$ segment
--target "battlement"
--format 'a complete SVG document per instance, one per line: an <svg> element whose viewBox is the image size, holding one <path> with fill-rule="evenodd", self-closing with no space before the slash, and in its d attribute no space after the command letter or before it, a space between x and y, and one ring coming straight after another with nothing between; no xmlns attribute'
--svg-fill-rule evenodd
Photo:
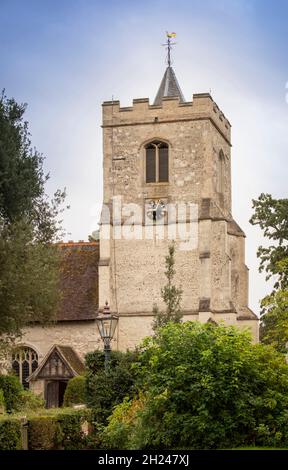
<svg viewBox="0 0 288 470"><path fill-rule="evenodd" d="M213 99L209 93L202 93L200 94L194 94L191 102L181 103L178 97L166 97L162 99L162 105L151 105L148 98L139 98L133 100L133 106L125 107L121 107L120 101L107 101L103 103L103 127L121 126L145 124L158 124L166 122L197 120L210 119L219 129L230 143L230 133L231 127L230 123Z"/></svg>

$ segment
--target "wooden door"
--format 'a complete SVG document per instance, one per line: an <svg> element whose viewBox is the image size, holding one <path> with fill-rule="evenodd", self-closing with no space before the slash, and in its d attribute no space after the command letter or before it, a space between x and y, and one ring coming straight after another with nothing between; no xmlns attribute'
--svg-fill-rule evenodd
<svg viewBox="0 0 288 470"><path fill-rule="evenodd" d="M56 381L51 381L47 383L46 388L46 407L49 408L58 407L59 405L59 382L55 380Z"/></svg>

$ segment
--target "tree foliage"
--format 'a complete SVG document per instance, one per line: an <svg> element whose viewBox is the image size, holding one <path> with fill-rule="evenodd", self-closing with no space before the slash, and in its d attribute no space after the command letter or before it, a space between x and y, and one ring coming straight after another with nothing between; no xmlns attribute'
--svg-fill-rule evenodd
<svg viewBox="0 0 288 470"><path fill-rule="evenodd" d="M21 329L31 321L47 322L55 315L60 293L58 288L59 256L53 242L57 241L61 231L61 222L58 217L66 193L58 190L51 201L45 193L45 185L49 175L44 176L43 165L43 157L31 145L28 123L24 121L24 115L27 105L19 104L13 99L8 99L3 92L0 101L0 331L1 341L12 339L17 335L21 333Z"/></svg>
<svg viewBox="0 0 288 470"><path fill-rule="evenodd" d="M262 193L257 200L253 200L253 205L254 213L250 220L251 224L260 226L263 231L264 237L274 242L274 243L268 247L259 246L257 254L260 260L260 272L266 270L268 280L272 276L276 275L275 289L288 287L288 199L275 199L269 194Z"/></svg>
<svg viewBox="0 0 288 470"><path fill-rule="evenodd" d="M180 322L182 318L181 305L182 293L182 289L178 288L174 285L174 278L176 273L175 266L175 244L173 241L168 248L169 252L165 259L165 275L167 280L167 284L161 289L161 296L163 300L166 305L166 311L163 312L159 310L158 306L155 304L153 308L153 313L155 318L153 324L153 328L155 332L161 327L171 321L176 323Z"/></svg>
<svg viewBox="0 0 288 470"><path fill-rule="evenodd" d="M87 405L92 408L96 419L98 423L106 423L107 417L111 414L113 407L122 402L123 398L133 396L137 376L133 364L137 361L138 355L137 351L124 353L111 351L111 356L110 367L105 372L104 365L104 352L95 351L86 355L86 366L88 370L86 376L86 395Z"/></svg>
<svg viewBox="0 0 288 470"><path fill-rule="evenodd" d="M287 353L288 331L288 289L280 289L265 297L261 303L263 313L260 328L260 338L263 343L273 345L279 352Z"/></svg>
<svg viewBox="0 0 288 470"><path fill-rule="evenodd" d="M252 344L249 334L236 328L191 322L185 322L180 324L170 323L158 331L157 336L145 340L143 352L140 358L139 373L142 378L142 397L133 399L115 408L103 435L106 442L110 448L120 443L122 448L155 449L217 449L251 445L288 446L288 367L282 355L269 346L258 344Z"/></svg>
<svg viewBox="0 0 288 470"><path fill-rule="evenodd" d="M17 410L21 394L24 390L22 385L19 381L18 377L11 375L0 375L0 388L3 392L6 412L11 412Z"/></svg>
<svg viewBox="0 0 288 470"><path fill-rule="evenodd" d="M270 194L261 194L258 200L253 200L254 213L250 221L254 225L259 225L265 237L274 243L267 247L259 246L257 254L260 260L260 272L265 271L267 280L273 276L275 281L272 293L264 298L261 303L261 339L264 343L271 344L276 347L280 352L287 352L288 334L288 199L274 199Z"/></svg>

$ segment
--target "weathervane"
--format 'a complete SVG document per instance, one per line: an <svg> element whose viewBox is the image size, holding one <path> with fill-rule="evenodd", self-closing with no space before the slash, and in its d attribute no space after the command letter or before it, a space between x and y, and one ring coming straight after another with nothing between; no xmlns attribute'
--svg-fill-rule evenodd
<svg viewBox="0 0 288 470"><path fill-rule="evenodd" d="M171 65L171 52L172 46L176 44L175 42L171 42L171 39L176 37L176 33L174 32L169 33L169 32L166 31L167 42L164 44L161 45L166 46L167 50L168 50L167 57L168 67L172 66Z"/></svg>

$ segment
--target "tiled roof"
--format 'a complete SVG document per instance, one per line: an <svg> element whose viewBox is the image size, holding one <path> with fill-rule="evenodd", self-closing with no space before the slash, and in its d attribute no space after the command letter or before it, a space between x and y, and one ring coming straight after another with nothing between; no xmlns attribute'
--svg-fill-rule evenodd
<svg viewBox="0 0 288 470"><path fill-rule="evenodd" d="M87 320L92 320L96 318L96 313L98 306L98 273L99 251L99 242L71 242L58 244L61 250L62 259L60 277L60 284L62 293L62 297L57 314L57 321Z"/></svg>
<svg viewBox="0 0 288 470"><path fill-rule="evenodd" d="M58 376L59 372L58 367L57 370L51 368L51 361L56 358L59 358L64 366L64 371L62 367L60 372L64 373L66 377L70 378L79 375L83 374L85 370L85 366L74 349L70 346L57 345L53 345L35 371L29 376L28 381L35 380L39 377L40 378L53 378L53 373Z"/></svg>
<svg viewBox="0 0 288 470"><path fill-rule="evenodd" d="M85 367L78 355L73 348L69 346L57 345L58 351L59 349L62 354L62 356L66 361L73 371L80 375L84 373L85 369Z"/></svg>
<svg viewBox="0 0 288 470"><path fill-rule="evenodd" d="M163 98L168 97L179 97L180 102L185 102L185 100L179 85L174 71L172 67L168 66L165 72L162 80L157 94L153 104L156 105L161 105Z"/></svg>

